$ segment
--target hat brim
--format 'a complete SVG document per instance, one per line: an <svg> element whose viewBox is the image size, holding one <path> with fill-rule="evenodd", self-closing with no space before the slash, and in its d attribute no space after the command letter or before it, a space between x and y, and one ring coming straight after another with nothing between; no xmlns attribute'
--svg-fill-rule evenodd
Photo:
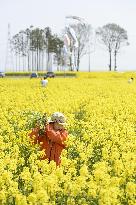
<svg viewBox="0 0 136 205"><path fill-rule="evenodd" d="M52 123L56 122L61 125L67 125L66 121L65 123L63 123L51 120L48 120L48 123Z"/></svg>
<svg viewBox="0 0 136 205"><path fill-rule="evenodd" d="M58 124L63 125L67 125L67 123L62 123L58 122Z"/></svg>

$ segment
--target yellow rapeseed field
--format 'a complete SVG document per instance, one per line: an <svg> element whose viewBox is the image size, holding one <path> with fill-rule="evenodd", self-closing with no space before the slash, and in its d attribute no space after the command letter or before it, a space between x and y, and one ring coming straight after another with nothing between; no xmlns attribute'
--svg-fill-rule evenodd
<svg viewBox="0 0 136 205"><path fill-rule="evenodd" d="M10 78L0 79L0 205L98 205L128 205L135 205L136 187L136 116L136 82L128 83L128 78L133 77L136 79L136 73L109 73L78 73L76 78L58 78L50 79L47 88L40 87L40 79ZM38 145L31 145L28 135L32 128L36 119L46 113L48 117L55 111L63 112L67 118L69 137L67 143L67 147L62 154L62 162L60 167L56 167L54 161L49 164L45 161L41 161L40 157L42 153L39 149Z"/></svg>

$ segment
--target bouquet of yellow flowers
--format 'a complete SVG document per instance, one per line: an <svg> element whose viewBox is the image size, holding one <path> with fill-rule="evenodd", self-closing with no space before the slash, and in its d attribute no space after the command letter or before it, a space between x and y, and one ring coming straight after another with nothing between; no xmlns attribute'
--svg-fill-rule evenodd
<svg viewBox="0 0 136 205"><path fill-rule="evenodd" d="M42 114L38 112L30 111L28 112L24 112L23 114L27 117L26 126L27 129L33 129L33 128L37 127L41 128L39 130L39 136L43 135L45 131L45 127L47 123L47 115L46 113Z"/></svg>

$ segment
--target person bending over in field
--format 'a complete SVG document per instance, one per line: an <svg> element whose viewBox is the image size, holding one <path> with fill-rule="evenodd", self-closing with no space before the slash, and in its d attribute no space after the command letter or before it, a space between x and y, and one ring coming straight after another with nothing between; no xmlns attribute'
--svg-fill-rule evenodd
<svg viewBox="0 0 136 205"><path fill-rule="evenodd" d="M35 128L33 128L32 132L29 134L30 138L34 139L34 144L39 144L42 151L43 149L45 153L44 157L40 158L43 160L47 158L50 164L51 159L55 161L57 166L60 165L61 161L61 158L60 158L62 150L66 147L65 141L66 141L68 134L67 130L65 128L66 120L65 116L61 113L60 112L56 112L52 114L50 119L45 127L44 131L41 135L39 132L40 130L40 126L38 126Z"/></svg>
<svg viewBox="0 0 136 205"><path fill-rule="evenodd" d="M128 80L128 84L129 82L131 84L134 80L134 78L132 77Z"/></svg>

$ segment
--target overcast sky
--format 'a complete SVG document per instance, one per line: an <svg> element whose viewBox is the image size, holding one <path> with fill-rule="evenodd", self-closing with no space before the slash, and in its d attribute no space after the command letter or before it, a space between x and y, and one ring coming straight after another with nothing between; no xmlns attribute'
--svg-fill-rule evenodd
<svg viewBox="0 0 136 205"><path fill-rule="evenodd" d="M136 28L135 24L136 16L136 0L66 0L4 0L0 0L0 69L4 68L5 62L6 50L8 27L8 23L10 23L11 29L11 35L17 34L20 30L25 29L31 25L41 28L48 26L55 32L59 34L65 26L65 16L70 15L77 16L83 18L92 25L93 29L95 29L108 23L115 23L119 25L125 29L128 33L128 40L130 45L121 49L117 59L118 71L129 70L136 70ZM99 46L98 45L95 47L95 51L91 55L91 70L107 70L109 62L108 61L108 53ZM81 70L88 70L88 55L82 59L81 64Z"/></svg>

